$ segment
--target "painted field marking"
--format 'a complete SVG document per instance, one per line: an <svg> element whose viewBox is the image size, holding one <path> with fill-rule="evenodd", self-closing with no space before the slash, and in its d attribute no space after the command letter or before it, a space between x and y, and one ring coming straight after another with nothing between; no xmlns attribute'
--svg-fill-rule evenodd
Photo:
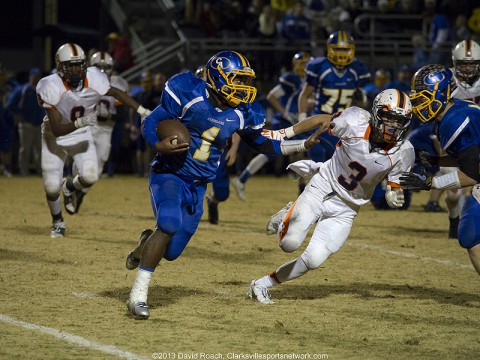
<svg viewBox="0 0 480 360"><path fill-rule="evenodd" d="M106 345L96 342L88 340L82 337L53 328L42 326L35 324L26 322L10 317L6 315L0 314L0 320L2 322L31 330L38 331L45 334L51 335L61 340L90 349L99 351L122 358L133 360L143 360L150 359L127 351L122 350L110 345Z"/></svg>
<svg viewBox="0 0 480 360"><path fill-rule="evenodd" d="M350 245L363 249L369 249L384 253L395 255L408 258L413 258L418 259L423 261L439 263L440 264L465 269L474 270L473 265L467 265L458 263L450 260L428 257L421 256L417 254L411 253L392 250L378 246L360 243L350 243Z"/></svg>

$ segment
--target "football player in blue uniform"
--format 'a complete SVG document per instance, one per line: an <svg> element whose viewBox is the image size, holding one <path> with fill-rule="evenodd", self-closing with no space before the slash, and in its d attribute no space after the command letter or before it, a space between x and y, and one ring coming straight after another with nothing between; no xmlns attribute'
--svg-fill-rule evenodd
<svg viewBox="0 0 480 360"><path fill-rule="evenodd" d="M142 128L145 139L158 152L151 164L149 176L149 187L152 206L156 221L156 229L144 231L138 245L127 257L126 266L129 271L139 267L130 295L127 306L129 311L138 318L145 319L149 317L147 298L149 284L152 274L162 258L171 261L178 258L197 229L203 213L203 202L208 182L215 180L219 161L231 136L237 132L248 145L260 152L286 155L307 149L317 142L319 134L329 126L329 116L312 117L304 122L276 132L270 131L263 136L262 131L265 121L264 108L252 106L257 90L252 84L255 74L246 58L240 53L233 51L222 51L211 57L206 66L205 81L198 78L190 71L175 75L167 81L162 96L161 103L143 123ZM178 119L190 131L191 143L177 143L177 135L161 139L157 137L156 129L159 122L168 119ZM295 134L312 130L320 126L318 130L306 140L282 140L286 138L292 138Z"/></svg>
<svg viewBox="0 0 480 360"><path fill-rule="evenodd" d="M304 81L306 64L313 58L306 52L297 52L292 59L292 72L288 72L279 76L279 83L267 94L267 100L275 112L271 125L271 130L277 130L285 128L298 122L297 118L298 108L298 97ZM239 177L235 177L231 182L240 200L244 201L246 199L245 192L245 184L251 176L255 174L266 164L277 156L275 155L260 154L253 158L242 172Z"/></svg>
<svg viewBox="0 0 480 360"><path fill-rule="evenodd" d="M327 114L331 115L350 107L355 97L358 107L365 107L367 103L366 96L362 88L371 80L371 75L367 67L359 60L355 58L355 45L353 37L345 31L339 31L331 34L327 41L327 57L318 57L308 63L306 71L306 82L300 94L298 108L299 113L298 120L300 122L307 117L308 107L308 100L313 93L315 97L315 105L313 114ZM321 136L321 142L310 150L308 154L315 162L324 162L332 156L338 139L325 132Z"/></svg>
<svg viewBox="0 0 480 360"><path fill-rule="evenodd" d="M404 189L420 190L441 189L458 189L473 186L472 194L467 199L462 207L458 229L458 241L462 247L467 249L471 261L476 270L480 275L480 167L479 163L480 149L480 107L472 102L453 98L452 94L456 85L452 71L443 65L431 64L420 68L415 74L412 80L412 90L410 96L414 112L419 119L424 122L435 120L437 127L437 135L441 147L449 156L431 157L428 162L437 164L441 166L458 166L459 170L442 175L431 177L412 172L404 173L400 180Z"/></svg>

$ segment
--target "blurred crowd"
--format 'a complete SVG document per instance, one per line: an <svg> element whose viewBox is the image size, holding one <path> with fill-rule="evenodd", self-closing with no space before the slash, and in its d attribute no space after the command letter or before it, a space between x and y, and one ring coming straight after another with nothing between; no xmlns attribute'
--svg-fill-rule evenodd
<svg viewBox="0 0 480 360"><path fill-rule="evenodd" d="M468 0L426 0L422 1L404 0L234 0L185 0L179 23L188 36L229 38L236 37L267 39L295 46L296 41L309 39L323 48L329 34L340 29L349 31L355 37L359 35L353 25L356 18L363 14L383 14L422 15L428 32L427 36L420 32L412 36L412 43L415 50L411 63L405 64L399 69L393 68L370 69L373 81L365 87L367 98L370 103L381 90L392 87L405 91L409 90L411 76L415 70L428 63L452 64L449 51L440 51L441 48L464 39L480 40L480 7ZM35 67L14 75L0 65L0 171L6 178L15 174L26 176L32 174L40 175L40 126L45 113L37 104L35 87L41 77L47 75ZM138 116L120 107L113 131L110 157L103 170L104 176L112 176L116 173L128 173L145 176L151 156L148 147L140 134ZM164 83L171 74L144 71L134 84L129 84L129 93L146 108L153 109L159 102ZM273 85L281 74L289 70L290 59L296 51L281 56L280 63L276 52L260 52L256 56L248 55L255 67L259 84L266 79ZM134 59L128 40L120 34L113 32L106 37L107 50L113 59L114 74L120 74L134 65ZM422 27L407 20L389 21L384 26L401 32L405 29ZM258 98L267 110L268 120L272 117L273 111L266 100L268 90L260 86ZM255 154L246 153L239 157L238 172ZM382 34L382 23L377 26L377 33ZM90 49L88 58L98 50ZM265 171L274 171L267 166Z"/></svg>

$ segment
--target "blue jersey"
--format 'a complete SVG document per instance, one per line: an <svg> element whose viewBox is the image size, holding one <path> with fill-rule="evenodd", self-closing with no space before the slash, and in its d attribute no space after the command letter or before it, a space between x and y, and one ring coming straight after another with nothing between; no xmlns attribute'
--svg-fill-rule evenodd
<svg viewBox="0 0 480 360"><path fill-rule="evenodd" d="M458 153L470 147L475 145L480 148L480 107L472 102L457 99L453 99L455 104L446 112L438 126L437 130L441 147L452 157L457 159Z"/></svg>
<svg viewBox="0 0 480 360"><path fill-rule="evenodd" d="M326 58L320 57L312 60L307 64L306 73L306 82L315 88L315 103L314 114L332 114L345 109L351 106L353 95L357 89L366 85L370 80L371 76L369 70L363 63L356 59L349 65L344 70L340 71Z"/></svg>
<svg viewBox="0 0 480 360"><path fill-rule="evenodd" d="M278 98L278 100L282 106L289 113L294 114L294 115L298 113L298 99L303 83L303 81L301 77L294 73L286 73L281 75L279 79L279 83L276 87L280 87L283 95ZM276 112L272 121L272 129L279 129L291 126L292 124L288 120L284 119L281 113Z"/></svg>
<svg viewBox="0 0 480 360"><path fill-rule="evenodd" d="M143 132L146 139L153 147L158 140L156 133L156 127L159 122L166 119L179 119L189 130L191 138L190 149L183 155L157 154L151 165L155 171L165 173L172 173L186 180L196 180L210 182L215 178L219 161L230 137L237 131L248 144L257 149L262 147L265 142L272 143L268 149L272 153L281 154L280 141L272 140L262 136L261 132L265 123L265 111L258 102L224 110L215 107L210 103L205 81L197 78L189 71L174 76L167 81L162 96L161 103L143 123Z"/></svg>

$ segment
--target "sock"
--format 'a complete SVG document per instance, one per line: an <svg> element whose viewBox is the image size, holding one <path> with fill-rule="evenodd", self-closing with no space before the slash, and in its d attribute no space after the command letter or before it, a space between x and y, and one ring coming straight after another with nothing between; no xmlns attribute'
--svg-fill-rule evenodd
<svg viewBox="0 0 480 360"><path fill-rule="evenodd" d="M275 271L276 279L282 283L286 281L292 280L301 276L308 272L309 270L307 266L301 257L298 258L281 266Z"/></svg>
<svg viewBox="0 0 480 360"><path fill-rule="evenodd" d="M251 176L250 172L246 169L243 170L239 177L239 181L243 184L247 183L246 182Z"/></svg>
<svg viewBox="0 0 480 360"><path fill-rule="evenodd" d="M79 175L75 176L72 182L72 185L73 189L70 189L69 184L70 179L68 180L66 185L68 190L73 191L77 190L81 190L85 187L80 183L79 176L77 176Z"/></svg>
<svg viewBox="0 0 480 360"><path fill-rule="evenodd" d="M53 201L47 199L47 201L50 211L51 214L60 214L61 217L61 214L62 210L60 197L58 197L57 200ZM55 219L54 215L51 216Z"/></svg>
<svg viewBox="0 0 480 360"><path fill-rule="evenodd" d="M266 275L263 277L255 281L255 284L260 285L264 287L269 288L275 286L279 284L272 275L275 273L273 273L269 275Z"/></svg>
<svg viewBox="0 0 480 360"><path fill-rule="evenodd" d="M147 303L148 288L154 269L147 269L139 267L130 295L130 302L135 303L142 302Z"/></svg>

